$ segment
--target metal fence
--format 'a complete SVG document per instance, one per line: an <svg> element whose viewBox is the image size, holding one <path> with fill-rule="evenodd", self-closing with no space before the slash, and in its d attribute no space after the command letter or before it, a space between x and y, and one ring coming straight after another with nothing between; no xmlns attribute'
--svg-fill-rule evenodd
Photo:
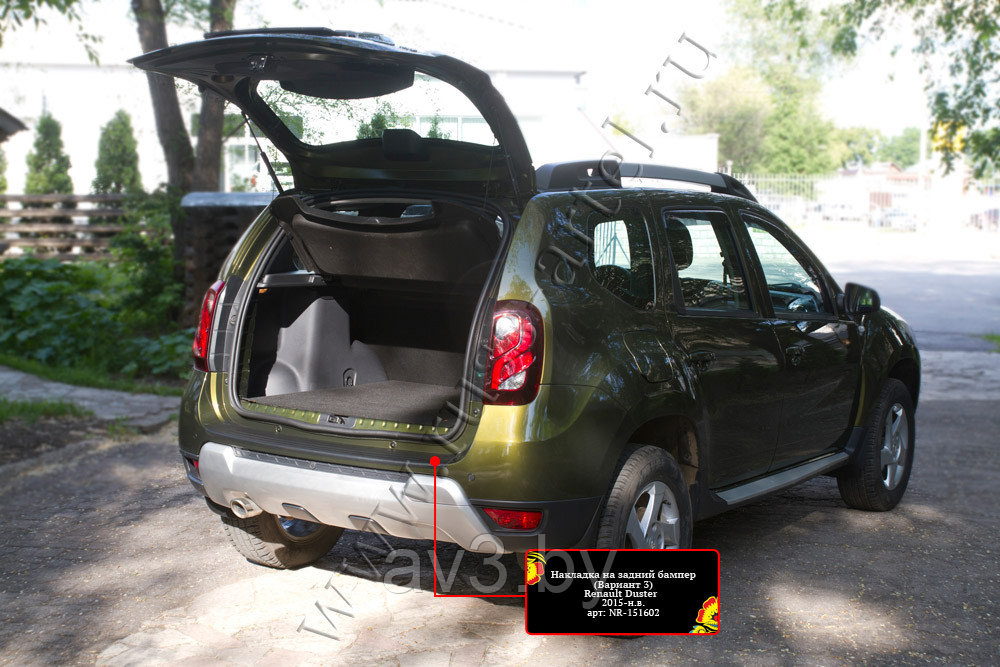
<svg viewBox="0 0 1000 667"><path fill-rule="evenodd" d="M955 173L947 176L906 172L872 173L859 171L832 175L735 174L757 197L760 202L791 225L806 225L824 221L912 231L928 227L947 228L968 227L990 232L1000 232L1000 178L977 180L965 179Z"/></svg>

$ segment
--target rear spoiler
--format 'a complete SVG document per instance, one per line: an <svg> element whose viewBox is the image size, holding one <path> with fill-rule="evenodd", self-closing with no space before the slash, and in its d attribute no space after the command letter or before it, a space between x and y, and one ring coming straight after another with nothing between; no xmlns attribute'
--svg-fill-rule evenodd
<svg viewBox="0 0 1000 667"><path fill-rule="evenodd" d="M621 188L621 178L635 177L692 183L711 187L711 192L735 196L756 202L754 195L738 180L727 174L707 172L684 168L652 164L620 162L613 160L586 160L570 162L550 163L538 168L536 172L536 186L539 191L552 191Z"/></svg>

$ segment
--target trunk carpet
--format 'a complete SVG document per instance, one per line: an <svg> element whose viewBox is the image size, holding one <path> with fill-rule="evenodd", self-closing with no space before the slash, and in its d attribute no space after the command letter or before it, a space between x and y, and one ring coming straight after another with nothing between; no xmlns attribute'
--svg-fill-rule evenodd
<svg viewBox="0 0 1000 667"><path fill-rule="evenodd" d="M435 418L448 400L458 407L460 394L457 388L437 385L390 380L363 384L352 387L327 388L295 393L253 397L247 400L269 406L348 416L372 418L418 424L433 424Z"/></svg>

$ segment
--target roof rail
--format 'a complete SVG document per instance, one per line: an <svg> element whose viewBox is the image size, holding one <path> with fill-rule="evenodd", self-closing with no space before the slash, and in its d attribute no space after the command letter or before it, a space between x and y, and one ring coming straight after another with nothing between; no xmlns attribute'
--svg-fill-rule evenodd
<svg viewBox="0 0 1000 667"><path fill-rule="evenodd" d="M741 182L727 174L715 173L662 165L624 162L620 163L614 160L586 160L570 162L548 163L536 169L536 184L539 191L621 188L622 177L636 177L692 183L709 186L712 192L736 196L756 202L756 198Z"/></svg>

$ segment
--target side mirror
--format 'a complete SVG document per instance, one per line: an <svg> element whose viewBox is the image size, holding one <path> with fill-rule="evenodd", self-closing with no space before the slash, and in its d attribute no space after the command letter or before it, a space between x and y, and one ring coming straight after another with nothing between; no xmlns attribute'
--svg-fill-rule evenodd
<svg viewBox="0 0 1000 667"><path fill-rule="evenodd" d="M879 295L875 290L855 283L847 283L845 286L841 304L845 313L852 315L865 315L877 312L881 306Z"/></svg>

